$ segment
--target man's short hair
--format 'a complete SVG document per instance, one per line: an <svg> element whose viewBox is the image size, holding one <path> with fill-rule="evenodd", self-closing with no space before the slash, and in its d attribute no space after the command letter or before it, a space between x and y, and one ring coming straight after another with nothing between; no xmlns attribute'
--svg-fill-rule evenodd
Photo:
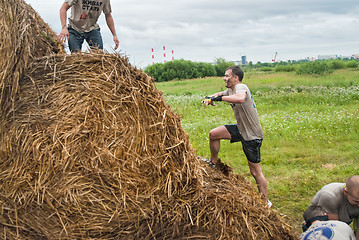
<svg viewBox="0 0 359 240"><path fill-rule="evenodd" d="M227 70L230 69L232 70L232 75L237 76L238 76L240 82L241 82L244 76L244 72L243 71L240 67L236 65L237 66L232 66L228 68L227 69Z"/></svg>
<svg viewBox="0 0 359 240"><path fill-rule="evenodd" d="M352 193L354 192L357 193L359 192L359 175L356 175L349 177L346 182L346 188L347 192Z"/></svg>

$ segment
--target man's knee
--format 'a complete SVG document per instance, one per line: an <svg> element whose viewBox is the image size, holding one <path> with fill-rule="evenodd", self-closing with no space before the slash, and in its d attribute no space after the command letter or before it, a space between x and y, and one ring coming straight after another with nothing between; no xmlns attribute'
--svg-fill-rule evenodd
<svg viewBox="0 0 359 240"><path fill-rule="evenodd" d="M95 29L88 33L87 32L86 40L91 48L92 49L103 49L103 45L102 36L100 30L101 29Z"/></svg>
<svg viewBox="0 0 359 240"><path fill-rule="evenodd" d="M210 130L209 135L209 139L212 140L228 139L232 138L231 137L227 129L223 126Z"/></svg>
<svg viewBox="0 0 359 240"><path fill-rule="evenodd" d="M217 139L216 133L215 129L211 129L213 130L210 130L209 134L209 138L210 140L214 140Z"/></svg>
<svg viewBox="0 0 359 240"><path fill-rule="evenodd" d="M251 174L255 179L259 178L264 177L260 166L259 163L249 163L249 166Z"/></svg>

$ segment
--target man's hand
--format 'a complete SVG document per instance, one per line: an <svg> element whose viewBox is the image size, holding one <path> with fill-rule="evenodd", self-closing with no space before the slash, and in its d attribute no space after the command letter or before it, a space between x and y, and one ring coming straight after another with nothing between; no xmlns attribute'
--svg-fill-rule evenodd
<svg viewBox="0 0 359 240"><path fill-rule="evenodd" d="M70 5L66 2L64 2L60 9L60 20L62 25L62 29L58 37L59 37L59 40L63 42L67 42L65 41L68 40L69 36L69 33L66 22L67 16L67 12L70 7Z"/></svg>
<svg viewBox="0 0 359 240"><path fill-rule="evenodd" d="M218 98L216 97L210 97L206 96L204 100L203 100L200 102L206 105L206 106L210 105L215 106L215 105L214 101L218 101L219 100L212 100Z"/></svg>
<svg viewBox="0 0 359 240"><path fill-rule="evenodd" d="M200 102L206 105L206 106L211 105L215 106L215 105L212 101L211 99L205 99Z"/></svg>
<svg viewBox="0 0 359 240"><path fill-rule="evenodd" d="M64 26L61 32L58 37L59 37L60 41L65 42L68 40L69 36L69 32L67 26Z"/></svg>
<svg viewBox="0 0 359 240"><path fill-rule="evenodd" d="M114 47L115 51L119 46L119 40L117 36L116 35L113 37L113 41L115 42L115 49Z"/></svg>

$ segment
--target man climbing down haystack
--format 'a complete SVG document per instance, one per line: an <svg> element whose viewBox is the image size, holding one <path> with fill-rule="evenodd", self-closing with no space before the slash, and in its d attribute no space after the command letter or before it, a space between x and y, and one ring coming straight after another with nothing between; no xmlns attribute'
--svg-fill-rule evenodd
<svg viewBox="0 0 359 240"><path fill-rule="evenodd" d="M262 198L268 205L269 207L273 204L268 200L267 193L267 182L262 172L260 164L261 159L260 154L260 149L263 138L263 132L260 123L256 107L249 89L242 81L244 74L242 70L239 66L234 66L227 69L223 79L227 88L225 91L216 93L202 101L206 106L210 105L215 106L214 101L224 101L229 103L232 107L237 124L224 125L211 130L209 133L211 158L206 161L213 167L217 164L220 147L220 139L228 139L231 143L238 142L242 142L242 147L247 159L250 171L256 182L257 186Z"/></svg>

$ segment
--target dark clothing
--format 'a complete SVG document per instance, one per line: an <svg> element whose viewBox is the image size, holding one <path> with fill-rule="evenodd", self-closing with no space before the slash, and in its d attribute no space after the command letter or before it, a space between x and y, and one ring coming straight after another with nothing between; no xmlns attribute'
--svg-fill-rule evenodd
<svg viewBox="0 0 359 240"><path fill-rule="evenodd" d="M253 163L260 163L261 159L260 152L260 148L262 144L262 139L256 139L248 141L245 141L243 137L239 131L237 124L231 124L227 125L224 125L230 134L231 138L230 142L232 143L237 142L241 142L243 150L248 160L249 161Z"/></svg>

